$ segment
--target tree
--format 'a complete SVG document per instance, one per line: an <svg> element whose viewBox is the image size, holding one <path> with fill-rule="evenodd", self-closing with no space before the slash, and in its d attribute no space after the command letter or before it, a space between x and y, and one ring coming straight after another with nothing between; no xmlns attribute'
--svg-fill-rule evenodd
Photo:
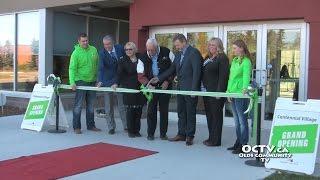
<svg viewBox="0 0 320 180"><path fill-rule="evenodd" d="M1 48L0 57L0 67L4 68L2 69L5 70L12 70L13 68L13 46L8 39L5 43L5 45Z"/></svg>
<svg viewBox="0 0 320 180"><path fill-rule="evenodd" d="M203 58L205 58L207 55L207 48L208 38L208 34L205 32L199 32L201 33L197 33L197 34L196 38L197 36L196 46L199 50Z"/></svg>
<svg viewBox="0 0 320 180"><path fill-rule="evenodd" d="M28 64L28 69L32 71L33 70L37 70L38 68L38 60L39 44L39 40L37 40L33 39L31 45L32 54L30 62Z"/></svg>

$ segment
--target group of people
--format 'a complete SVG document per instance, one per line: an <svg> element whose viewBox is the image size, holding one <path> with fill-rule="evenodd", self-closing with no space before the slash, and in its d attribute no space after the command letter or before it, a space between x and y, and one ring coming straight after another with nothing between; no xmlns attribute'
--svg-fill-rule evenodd
<svg viewBox="0 0 320 180"><path fill-rule="evenodd" d="M109 134L114 134L116 127L114 116L114 106L117 98L119 113L124 128L130 138L141 137L140 131L142 110L147 101L142 93L116 93L118 87L140 90L141 85L151 89L172 89L173 81L176 81L177 90L240 93L246 93L247 89L250 84L251 68L250 54L246 45L243 40L236 40L233 44L232 48L235 56L230 65L229 60L225 53L222 41L218 38L213 38L208 41L208 57L203 59L198 49L191 46L183 34L177 34L173 39L173 43L177 51L172 59L172 52L166 47L160 46L156 40L151 38L146 41L146 50L143 54L138 53L136 45L132 42L126 43L124 47L114 43L113 37L109 35L105 36L102 41L104 47L99 53L95 47L89 45L87 35L83 33L78 36L78 42L71 56L69 68L69 78L71 87L76 93L73 111L73 127L76 134L81 134L81 112L83 100L86 100L86 124L88 130L102 131L95 126L94 113L95 91L81 90L76 88L79 86L112 87L116 91L105 93L104 97L105 103L105 111ZM147 140L153 140L157 124L157 113L159 105L160 117L160 136L161 140L178 141L185 141L187 146L192 145L196 129L196 109L198 100L198 96L182 95L177 95L178 131L176 136L169 139L167 135L168 123L168 113L170 94L154 93L151 101L147 103ZM223 109L226 99L231 103L235 122L237 139L232 147L228 148L236 154L241 152L242 146L247 144L249 137L247 115L244 113L248 105L248 99L232 98L204 97L209 137L202 143L207 146L220 146L223 122Z"/></svg>

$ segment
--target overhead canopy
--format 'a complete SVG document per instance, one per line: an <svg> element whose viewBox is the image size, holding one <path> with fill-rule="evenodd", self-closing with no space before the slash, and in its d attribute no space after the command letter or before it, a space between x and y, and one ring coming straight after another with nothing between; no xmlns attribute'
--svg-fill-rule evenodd
<svg viewBox="0 0 320 180"><path fill-rule="evenodd" d="M17 0L1 0L0 7L0 14L16 12L23 11L33 10L37 9L54 7L65 6L74 6L74 8L79 8L80 6L87 5L92 5L96 6L100 8L115 7L128 6L131 2L132 4L133 0L107 0L103 1L99 0L54 0L56 1L48 0L23 0L25 1Z"/></svg>

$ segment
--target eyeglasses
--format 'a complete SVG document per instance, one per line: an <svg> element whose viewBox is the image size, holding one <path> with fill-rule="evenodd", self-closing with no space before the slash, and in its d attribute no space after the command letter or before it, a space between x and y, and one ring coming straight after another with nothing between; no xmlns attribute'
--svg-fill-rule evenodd
<svg viewBox="0 0 320 180"><path fill-rule="evenodd" d="M132 51L134 49L125 49L125 51Z"/></svg>

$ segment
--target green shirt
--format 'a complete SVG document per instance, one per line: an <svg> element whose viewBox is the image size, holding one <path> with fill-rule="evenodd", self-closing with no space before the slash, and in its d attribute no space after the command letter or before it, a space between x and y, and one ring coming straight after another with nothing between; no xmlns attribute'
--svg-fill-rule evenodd
<svg viewBox="0 0 320 180"><path fill-rule="evenodd" d="M71 56L69 68L69 79L70 85L74 85L76 81L83 80L81 81L90 82L95 82L96 80L97 75L98 55L97 49L95 47L88 45L88 48L85 49L79 46L81 45L77 44Z"/></svg>
<svg viewBox="0 0 320 180"><path fill-rule="evenodd" d="M248 88L248 87L250 83L250 79L251 75L252 67L250 59L246 57L242 57L242 61L240 58L241 57L235 57L232 61L231 65L230 72L227 89L227 92L232 93L242 93L243 90Z"/></svg>

